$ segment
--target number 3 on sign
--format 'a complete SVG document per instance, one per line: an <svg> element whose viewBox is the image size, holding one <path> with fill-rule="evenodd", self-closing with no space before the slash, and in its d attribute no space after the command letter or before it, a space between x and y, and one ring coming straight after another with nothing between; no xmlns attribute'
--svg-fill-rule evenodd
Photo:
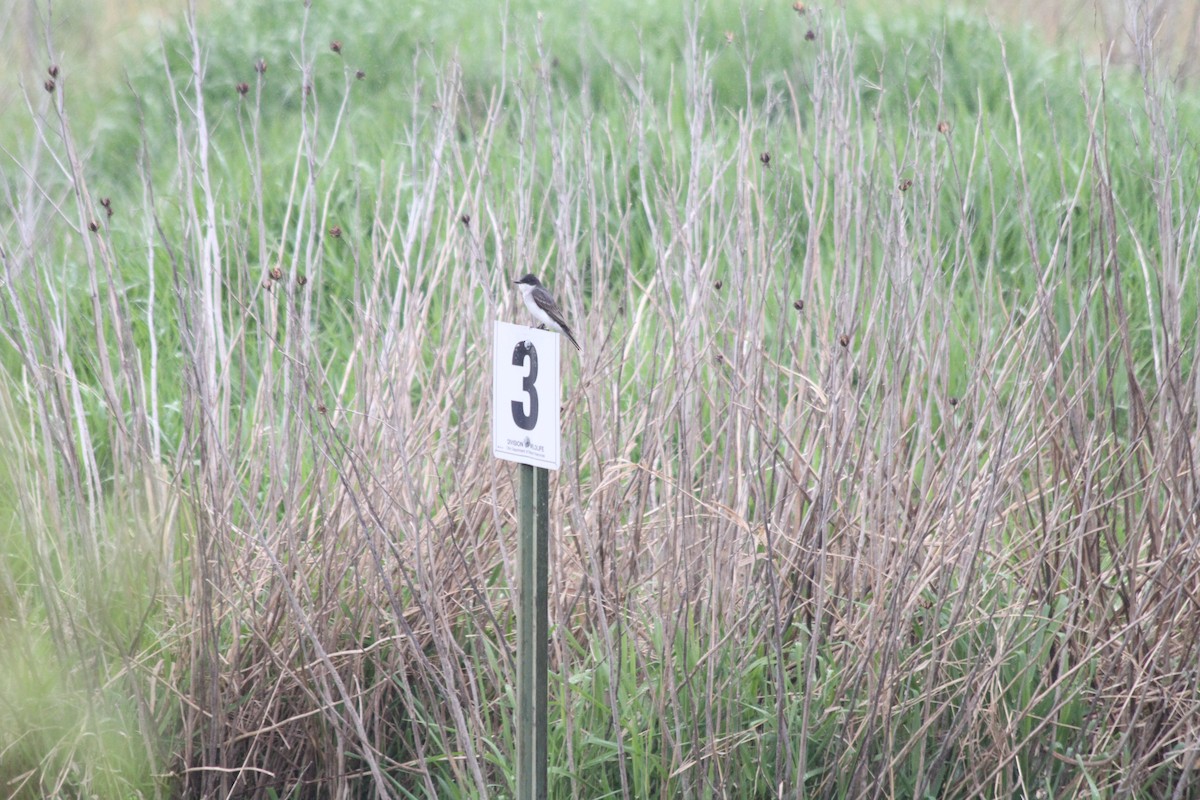
<svg viewBox="0 0 1200 800"><path fill-rule="evenodd" d="M496 321L494 329L493 354L493 455L498 458L555 470L560 468L560 409L559 346L561 339L557 333Z"/></svg>
<svg viewBox="0 0 1200 800"><path fill-rule="evenodd" d="M528 363L528 373L523 380L522 388L528 397L528 413L525 412L525 402L513 400L511 404L513 418L517 426L523 430L530 431L535 429L538 415L538 397L536 385L538 370L538 361L537 350L530 341L523 341L514 346L512 361L513 365L520 366Z"/></svg>

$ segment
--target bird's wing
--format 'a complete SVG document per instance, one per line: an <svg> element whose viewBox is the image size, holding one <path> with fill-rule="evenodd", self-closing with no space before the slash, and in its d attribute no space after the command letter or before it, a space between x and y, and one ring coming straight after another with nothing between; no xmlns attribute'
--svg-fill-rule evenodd
<svg viewBox="0 0 1200 800"><path fill-rule="evenodd" d="M536 303L561 329L576 348L577 350L581 349L556 302L549 292L540 288L533 293L533 298Z"/></svg>
<svg viewBox="0 0 1200 800"><path fill-rule="evenodd" d="M533 297L538 306L557 323L561 325L566 325L561 311L553 297L546 290L541 290L533 292Z"/></svg>

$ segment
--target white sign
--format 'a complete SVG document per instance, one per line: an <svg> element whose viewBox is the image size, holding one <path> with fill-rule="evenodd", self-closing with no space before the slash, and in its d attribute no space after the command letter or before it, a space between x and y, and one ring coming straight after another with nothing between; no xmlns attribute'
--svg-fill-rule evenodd
<svg viewBox="0 0 1200 800"><path fill-rule="evenodd" d="M494 326L493 409L493 455L498 458L555 470L560 469L560 398L559 347L561 340L559 333L497 321Z"/></svg>

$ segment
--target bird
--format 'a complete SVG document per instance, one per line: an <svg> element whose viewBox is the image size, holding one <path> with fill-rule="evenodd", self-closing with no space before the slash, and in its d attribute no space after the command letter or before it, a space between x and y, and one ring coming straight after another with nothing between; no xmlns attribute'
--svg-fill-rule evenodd
<svg viewBox="0 0 1200 800"><path fill-rule="evenodd" d="M540 323L539 327L547 328L564 334L580 352L580 346L566 323L561 310L555 300L534 274L528 273L514 282L520 290L525 305L531 315Z"/></svg>

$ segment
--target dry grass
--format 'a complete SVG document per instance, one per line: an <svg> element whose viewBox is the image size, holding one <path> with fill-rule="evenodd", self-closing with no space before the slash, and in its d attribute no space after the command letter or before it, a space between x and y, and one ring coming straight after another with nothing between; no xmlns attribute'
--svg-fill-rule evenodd
<svg viewBox="0 0 1200 800"><path fill-rule="evenodd" d="M551 595L555 797L1192 796L1200 747L1198 545L1196 318L1197 203L1176 101L1152 68L1148 29L1132 25L1130 56L1145 78L1139 107L1111 98L1103 69L1081 82L1079 96L1029 103L1018 65L1000 61L999 107L969 109L947 94L940 49L915 90L903 71L864 75L844 20L815 9L791 35L797 64L765 79L753 56L754 22L719 46L694 25L666 96L647 72L620 60L602 110L559 77L536 25L486 92L450 63L414 73L408 116L366 117L352 61L330 68L326 42L298 41L295 70L253 75L245 97L209 87L202 27L186 37L188 65L165 56L169 128L150 127L112 219L61 90L29 98L37 140L4 175L3 273L0 277L11 554L0 570L0 624L15 643L9 673L46 671L39 692L79 704L39 719L31 709L0 710L0 795L505 797L510 792L514 468L491 458L488 397L491 320L521 318L510 278L529 269L549 276L585 347L565 371L564 468L555 478ZM744 38L747 107L729 107L718 84ZM385 123L395 150L375 161L369 130ZM292 106L271 100L285 83Z"/></svg>

